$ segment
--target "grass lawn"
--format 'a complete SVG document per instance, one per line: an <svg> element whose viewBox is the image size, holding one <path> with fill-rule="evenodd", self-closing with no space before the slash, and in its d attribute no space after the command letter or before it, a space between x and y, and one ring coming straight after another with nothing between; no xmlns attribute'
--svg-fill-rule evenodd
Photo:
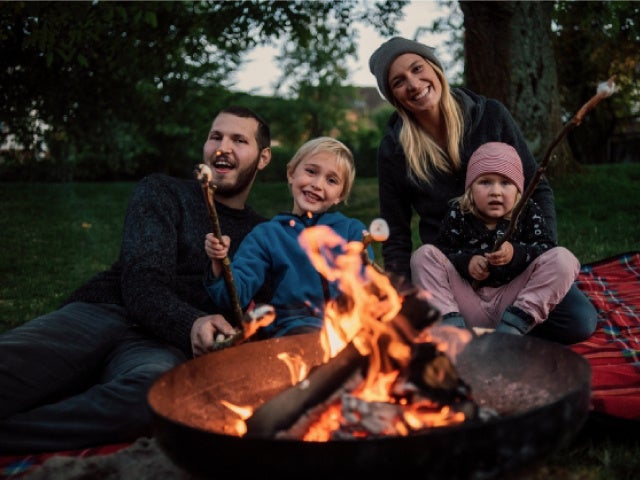
<svg viewBox="0 0 640 480"><path fill-rule="evenodd" d="M0 257L0 332L56 308L66 295L96 272L106 269L118 256L123 215L135 183L84 183L52 184L0 183L0 225L3 253ZM556 197L560 243L572 250L583 264L624 252L640 250L640 163L586 166L578 173L551 181ZM573 444L518 476L523 479L640 479L640 449L637 442L614 435L600 436L586 433ZM285 183L263 183L257 182L249 202L266 217L291 208L291 200ZM378 206L376 178L358 179L349 204L341 210L346 214L360 218L367 224L377 216Z"/></svg>

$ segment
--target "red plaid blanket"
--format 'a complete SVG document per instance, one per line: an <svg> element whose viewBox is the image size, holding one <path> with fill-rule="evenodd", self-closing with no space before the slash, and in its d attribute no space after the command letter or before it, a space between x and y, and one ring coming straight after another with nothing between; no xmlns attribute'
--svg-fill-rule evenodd
<svg viewBox="0 0 640 480"><path fill-rule="evenodd" d="M130 443L107 445L78 450L45 453L17 456L0 456L0 479L17 479L23 476L31 470L53 456L65 456L86 457L114 453L130 445Z"/></svg>
<svg viewBox="0 0 640 480"><path fill-rule="evenodd" d="M630 252L582 266L578 281L579 288L586 293L598 310L599 318L597 329L589 340L570 346L573 350L586 358L592 367L592 411L617 418L640 420L640 252ZM101 446L77 451L58 452L21 456L0 456L0 479L16 479L54 455L87 456L114 453L130 444Z"/></svg>
<svg viewBox="0 0 640 480"><path fill-rule="evenodd" d="M592 411L621 418L640 420L640 252L630 252L582 266L578 283L579 288L586 293L598 310L599 318L597 329L590 339L570 347L576 352L585 357L590 363L592 370Z"/></svg>

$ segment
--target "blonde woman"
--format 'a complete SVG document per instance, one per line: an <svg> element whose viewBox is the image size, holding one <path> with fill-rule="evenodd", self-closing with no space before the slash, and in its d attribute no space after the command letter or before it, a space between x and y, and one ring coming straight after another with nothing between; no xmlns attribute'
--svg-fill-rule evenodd
<svg viewBox="0 0 640 480"><path fill-rule="evenodd" d="M401 37L394 37L382 44L370 57L369 66L381 93L396 109L389 121L378 151L377 165L381 216L389 223L390 237L382 246L384 270L411 279L410 259L414 249L412 242L412 219L414 211L419 217L418 227L421 244L433 244L450 200L463 194L467 164L472 153L485 142L503 142L514 147L522 161L525 189L538 168L520 130L505 106L496 100L484 97L464 88L451 88L432 47ZM530 334L570 344L585 340L595 331L597 311L574 283L564 298L550 313L548 320L534 329ZM557 241L557 232L553 193L547 180L543 177L531 198L541 207L547 225Z"/></svg>

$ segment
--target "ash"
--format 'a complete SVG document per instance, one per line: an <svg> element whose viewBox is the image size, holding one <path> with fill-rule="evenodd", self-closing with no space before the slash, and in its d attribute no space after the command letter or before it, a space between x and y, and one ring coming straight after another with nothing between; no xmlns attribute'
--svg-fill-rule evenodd
<svg viewBox="0 0 640 480"><path fill-rule="evenodd" d="M541 387L530 382L519 382L508 379L501 375L497 375L480 382L476 383L473 388L475 401L482 410L489 411L495 411L498 415L503 416L520 413L529 410L546 405L552 401L552 397L547 389Z"/></svg>

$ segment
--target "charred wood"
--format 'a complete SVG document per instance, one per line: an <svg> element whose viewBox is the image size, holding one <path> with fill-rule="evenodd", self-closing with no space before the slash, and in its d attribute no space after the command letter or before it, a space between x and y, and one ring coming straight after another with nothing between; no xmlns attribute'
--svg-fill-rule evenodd
<svg viewBox="0 0 640 480"><path fill-rule="evenodd" d="M285 390L256 409L252 416L245 421L247 429L245 437L262 437L271 438L275 436L278 431L286 430L300 417L308 410L327 399L330 395L340 388L349 377L359 369L366 368L368 358L360 354L353 344L349 343L346 347L327 363L312 368L307 378L292 387Z"/></svg>
<svg viewBox="0 0 640 480"><path fill-rule="evenodd" d="M256 409L252 416L246 420L246 437L263 437L272 438L280 432L286 431L302 417L319 404L325 402L339 391L345 382L357 372L365 371L369 364L369 359L358 351L353 343L349 343L339 354L327 362L313 368L306 379L280 393ZM420 366L411 367L411 382L419 388L423 388L423 395L433 395L436 405L443 399L452 403L466 397L468 387L459 377L454 367L443 354L437 352L435 347L417 347L414 340L420 331L438 321L441 314L413 287L404 289L403 303L400 311L390 323L395 333L407 344L416 349L413 361ZM388 371L398 367L391 359L386 359L381 371ZM383 351L391 337L383 336L379 339L379 346ZM441 388L434 386L439 377L446 382Z"/></svg>

